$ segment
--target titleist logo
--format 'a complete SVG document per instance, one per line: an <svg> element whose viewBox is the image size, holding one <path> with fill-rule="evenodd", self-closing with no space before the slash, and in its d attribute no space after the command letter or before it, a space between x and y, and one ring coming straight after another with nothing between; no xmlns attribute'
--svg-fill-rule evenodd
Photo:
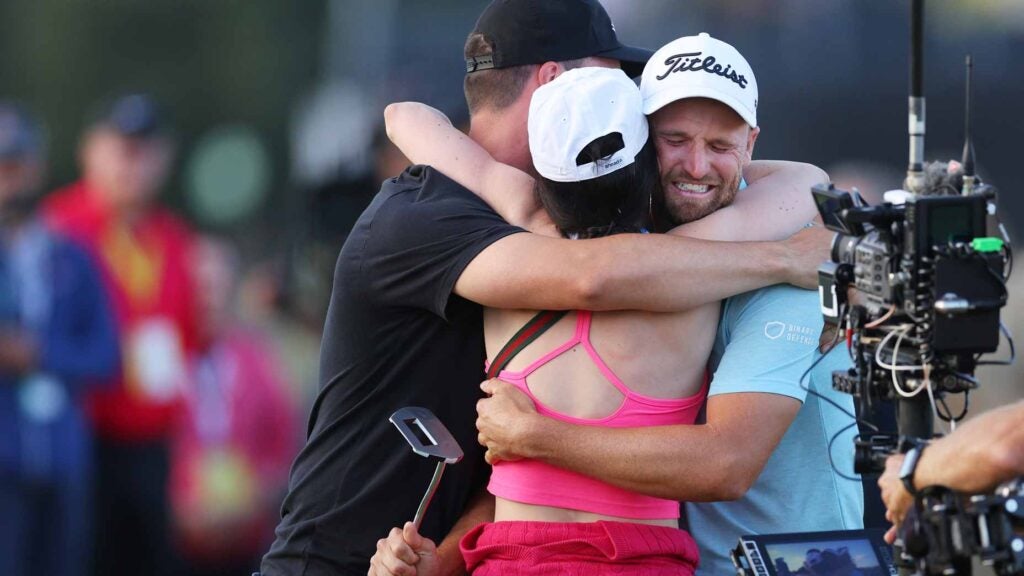
<svg viewBox="0 0 1024 576"><path fill-rule="evenodd" d="M724 77L734 82L744 90L747 85L747 78L733 70L729 64L723 65L717 62L714 56L708 56L701 59L702 52L671 55L663 63L669 67L662 75L656 77L657 80L662 80L672 73L694 71L702 71Z"/></svg>

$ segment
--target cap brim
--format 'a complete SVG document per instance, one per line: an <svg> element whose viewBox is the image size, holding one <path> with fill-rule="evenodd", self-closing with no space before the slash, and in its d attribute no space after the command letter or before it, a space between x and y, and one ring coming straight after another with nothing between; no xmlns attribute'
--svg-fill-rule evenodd
<svg viewBox="0 0 1024 576"><path fill-rule="evenodd" d="M756 117L747 110L732 96L707 86L693 86L684 88L678 85L667 87L645 99L643 103L643 113L648 116L667 105L678 100L690 98L706 98L718 101L728 106L738 114L752 128L757 128Z"/></svg>
<svg viewBox="0 0 1024 576"><path fill-rule="evenodd" d="M653 56L654 51L646 49L622 45L618 48L597 54L594 56L605 58L615 59L620 61L622 70L631 78L640 77L648 61Z"/></svg>

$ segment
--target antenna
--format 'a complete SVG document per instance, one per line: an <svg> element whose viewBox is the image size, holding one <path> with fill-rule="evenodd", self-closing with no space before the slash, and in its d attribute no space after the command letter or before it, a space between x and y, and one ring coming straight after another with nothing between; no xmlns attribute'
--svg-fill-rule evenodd
<svg viewBox="0 0 1024 576"><path fill-rule="evenodd" d="M962 195L966 196L972 194L977 183L977 179L975 175L975 157L971 131L971 101L973 66L972 56L968 54L965 59L966 76L964 126L965 139L961 163L963 167L963 180Z"/></svg>
<svg viewBox="0 0 1024 576"><path fill-rule="evenodd" d="M910 93L908 103L909 158L906 185L909 192L916 193L922 192L925 184L924 170L925 102L922 89L923 79L923 0L912 0L911 11L911 50L910 73Z"/></svg>

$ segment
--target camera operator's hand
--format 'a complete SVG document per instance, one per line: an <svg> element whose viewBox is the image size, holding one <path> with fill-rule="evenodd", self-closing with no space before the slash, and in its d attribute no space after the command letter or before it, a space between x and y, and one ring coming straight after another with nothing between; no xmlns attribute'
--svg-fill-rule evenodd
<svg viewBox="0 0 1024 576"><path fill-rule="evenodd" d="M371 559L368 576L432 576L439 574L440 564L435 543L419 534L412 522L407 522L402 529L392 528L387 538L378 540L376 553Z"/></svg>
<svg viewBox="0 0 1024 576"><path fill-rule="evenodd" d="M1011 405L998 408L971 418L948 436L931 442L919 457L913 476L914 487L919 490L925 487L939 485L968 495L991 491L1000 484L1024 474L1024 400ZM898 527L909 509L912 499L903 486L899 477L903 459L902 454L887 458L885 472L879 479L882 496L888 510L887 517ZM891 529L885 538L891 542L896 533Z"/></svg>
<svg viewBox="0 0 1024 576"><path fill-rule="evenodd" d="M781 242L787 251L789 277L787 277L788 283L807 289L818 289L818 267L827 261L831 260L831 246L835 233L823 227L820 219L815 219L812 226L803 229Z"/></svg>
<svg viewBox="0 0 1024 576"><path fill-rule="evenodd" d="M913 496L907 492L900 478L900 472L904 459L904 454L897 454L887 458L885 470L878 480L882 498L887 510L885 518L893 524L885 535L886 542L892 544L896 538L898 526L902 524L907 512L913 504Z"/></svg>
<svg viewBox="0 0 1024 576"><path fill-rule="evenodd" d="M513 461L529 456L529 440L537 424L546 418L538 414L532 400L525 394L512 385L497 379L493 379L481 383L481 388L489 397L479 400L477 404L478 417L476 423L478 431L478 442L487 448L485 458L489 464L493 464L500 460Z"/></svg>

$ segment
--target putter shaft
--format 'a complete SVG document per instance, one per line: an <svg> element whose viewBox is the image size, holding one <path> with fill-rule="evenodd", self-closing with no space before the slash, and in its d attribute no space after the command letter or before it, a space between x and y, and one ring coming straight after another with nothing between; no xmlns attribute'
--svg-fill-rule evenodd
<svg viewBox="0 0 1024 576"><path fill-rule="evenodd" d="M437 465L431 481L423 498L416 512L413 522L418 532L426 511L437 489L446 465L445 461L440 461Z"/></svg>

